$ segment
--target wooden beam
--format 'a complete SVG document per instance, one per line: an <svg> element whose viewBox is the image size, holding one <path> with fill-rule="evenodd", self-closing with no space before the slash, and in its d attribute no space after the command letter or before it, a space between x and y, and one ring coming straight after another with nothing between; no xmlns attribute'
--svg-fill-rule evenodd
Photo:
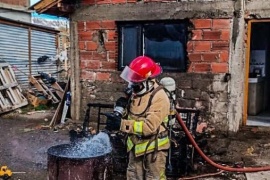
<svg viewBox="0 0 270 180"><path fill-rule="evenodd" d="M56 5L60 2L62 1L60 0L42 0L42 1L34 6L34 10L35 10L39 13L41 13Z"/></svg>
<svg viewBox="0 0 270 180"><path fill-rule="evenodd" d="M33 9L34 7L34 10L42 9L55 2L59 0L43 0L41 1L35 5L34 5Z"/></svg>

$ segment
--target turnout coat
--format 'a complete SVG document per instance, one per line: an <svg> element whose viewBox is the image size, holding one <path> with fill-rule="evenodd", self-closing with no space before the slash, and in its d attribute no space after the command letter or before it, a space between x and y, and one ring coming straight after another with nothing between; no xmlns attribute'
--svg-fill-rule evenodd
<svg viewBox="0 0 270 180"><path fill-rule="evenodd" d="M136 157L155 151L164 150L168 149L170 145L167 129L166 128L168 120L168 116L170 113L170 101L164 89L155 82L153 90L141 96L137 95L133 95L130 100L128 107L126 119L122 119L121 124L120 130L128 134L127 143L127 152L134 150Z"/></svg>

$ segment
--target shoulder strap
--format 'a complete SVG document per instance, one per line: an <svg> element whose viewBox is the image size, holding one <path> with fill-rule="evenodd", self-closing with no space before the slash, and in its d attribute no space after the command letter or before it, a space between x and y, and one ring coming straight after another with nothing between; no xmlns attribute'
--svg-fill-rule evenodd
<svg viewBox="0 0 270 180"><path fill-rule="evenodd" d="M128 106L128 110L131 114L140 116L141 115L145 113L150 105L151 105L152 100L154 96L159 90L163 89L165 88L161 85L158 86L158 87L153 90L151 94L147 105L144 111L140 113L136 114L136 113L130 111L130 107L129 107ZM130 103L129 105L130 106Z"/></svg>

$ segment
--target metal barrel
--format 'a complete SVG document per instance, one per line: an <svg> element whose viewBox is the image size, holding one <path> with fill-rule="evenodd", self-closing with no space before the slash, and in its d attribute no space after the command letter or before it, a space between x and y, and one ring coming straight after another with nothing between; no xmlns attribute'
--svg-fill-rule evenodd
<svg viewBox="0 0 270 180"><path fill-rule="evenodd" d="M59 152L63 152L70 148L71 148L72 144L63 144L61 145L53 146L48 149L47 180L76 180L74 179L81 180L108 180L112 178L112 161L111 154L109 153L99 156L84 157L80 158L76 157L70 157L67 155L59 155Z"/></svg>

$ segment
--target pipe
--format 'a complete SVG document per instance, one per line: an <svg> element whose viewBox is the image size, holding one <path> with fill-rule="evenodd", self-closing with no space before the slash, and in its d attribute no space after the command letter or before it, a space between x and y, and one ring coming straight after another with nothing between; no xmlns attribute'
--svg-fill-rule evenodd
<svg viewBox="0 0 270 180"><path fill-rule="evenodd" d="M177 111L176 113L176 117L179 123L183 129L184 131L191 143L197 151L202 158L211 165L217 168L225 171L238 172L251 172L266 171L270 171L270 166L258 167L251 167L237 168L225 166L220 165L216 163L206 156L202 150L199 147L190 133L181 117Z"/></svg>

